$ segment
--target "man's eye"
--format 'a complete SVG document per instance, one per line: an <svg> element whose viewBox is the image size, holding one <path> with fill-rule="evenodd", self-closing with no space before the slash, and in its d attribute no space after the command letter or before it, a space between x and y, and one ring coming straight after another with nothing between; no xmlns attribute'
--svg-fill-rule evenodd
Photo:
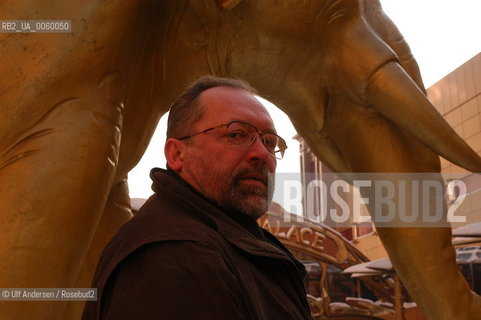
<svg viewBox="0 0 481 320"><path fill-rule="evenodd" d="M247 135L247 133L242 131L231 131L233 132L228 132L227 136L231 139L242 139L246 137Z"/></svg>
<svg viewBox="0 0 481 320"><path fill-rule="evenodd" d="M264 143L267 148L273 150L276 148L277 144L277 138L272 136L264 136Z"/></svg>

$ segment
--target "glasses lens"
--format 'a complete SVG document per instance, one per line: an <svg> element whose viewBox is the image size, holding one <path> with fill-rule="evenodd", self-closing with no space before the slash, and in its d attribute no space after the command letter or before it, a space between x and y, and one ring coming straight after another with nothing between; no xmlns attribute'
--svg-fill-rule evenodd
<svg viewBox="0 0 481 320"><path fill-rule="evenodd" d="M262 139L265 146L268 151L273 154L278 150L278 142L279 138L276 135L268 133L264 133L266 134L263 134L263 139Z"/></svg>
<svg viewBox="0 0 481 320"><path fill-rule="evenodd" d="M269 144L270 146L274 145L274 149L271 153L278 159L282 159L287 148L287 146L284 140L280 137L274 134L266 134L264 135L267 141L265 144Z"/></svg>
<svg viewBox="0 0 481 320"><path fill-rule="evenodd" d="M226 128L225 136L228 142L234 144L241 146L248 146L252 144L257 136L259 132L257 128L249 124L240 122L233 121ZM286 148L287 148L285 141L281 138L275 134L271 133L260 133L261 139L268 152L275 156L278 159L282 159Z"/></svg>
<svg viewBox="0 0 481 320"><path fill-rule="evenodd" d="M287 144L286 143L281 137L277 136L277 144L276 149L274 155L275 155L277 159L282 159L287 148Z"/></svg>
<svg viewBox="0 0 481 320"><path fill-rule="evenodd" d="M236 122L232 122L226 127L226 131L225 135L228 142L238 145L243 146L249 146L252 140L252 137L256 135L256 130L254 127L247 124Z"/></svg>

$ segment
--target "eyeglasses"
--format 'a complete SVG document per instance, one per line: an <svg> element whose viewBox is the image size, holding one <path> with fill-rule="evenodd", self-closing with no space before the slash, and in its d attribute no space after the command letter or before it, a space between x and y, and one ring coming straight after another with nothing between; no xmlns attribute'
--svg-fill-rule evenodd
<svg viewBox="0 0 481 320"><path fill-rule="evenodd" d="M231 122L212 127L191 135L181 137L177 140L184 140L209 131L220 128L225 129L222 135L226 141L232 144L246 147L252 145L256 138L258 136L268 152L276 158L278 159L282 159L287 148L286 141L274 133L266 132L261 132L254 126L248 123L240 121L231 121Z"/></svg>

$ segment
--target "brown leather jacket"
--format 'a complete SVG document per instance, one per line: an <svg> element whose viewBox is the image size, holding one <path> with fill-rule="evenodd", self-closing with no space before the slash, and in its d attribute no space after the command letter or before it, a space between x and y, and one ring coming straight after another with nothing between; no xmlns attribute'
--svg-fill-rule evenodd
<svg viewBox="0 0 481 320"><path fill-rule="evenodd" d="M215 319L224 320L250 319L254 320L271 319L279 320L290 319L311 319L303 283L304 269L271 234L259 228L260 236L251 232L194 190L179 178L160 169L154 169L152 173L154 194L131 220L125 223L103 252L92 286L98 288L98 302L87 302L82 319Z"/></svg>

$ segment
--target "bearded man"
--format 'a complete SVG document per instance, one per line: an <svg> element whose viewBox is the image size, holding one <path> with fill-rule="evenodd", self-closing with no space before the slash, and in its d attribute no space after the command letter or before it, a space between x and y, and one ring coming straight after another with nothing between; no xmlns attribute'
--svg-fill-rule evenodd
<svg viewBox="0 0 481 320"><path fill-rule="evenodd" d="M266 109L255 97L256 91L245 82L238 80L204 76L188 88L172 105L168 120L167 139L164 150L167 161L167 170L155 168L151 172L154 193L130 221L124 224L105 249L99 262L93 284L98 290L98 302L87 302L82 319L256 319L311 319L303 281L305 269L274 236L258 226L256 220L268 210L272 198L273 188L268 186L275 171L277 159L281 159L287 147L285 141L277 134L272 120Z"/></svg>

